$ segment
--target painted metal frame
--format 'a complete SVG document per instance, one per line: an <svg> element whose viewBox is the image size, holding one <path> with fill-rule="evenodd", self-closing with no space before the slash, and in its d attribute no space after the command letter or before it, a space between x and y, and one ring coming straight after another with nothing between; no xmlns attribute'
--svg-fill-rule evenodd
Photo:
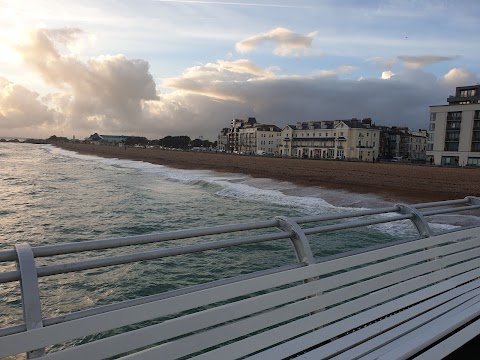
<svg viewBox="0 0 480 360"><path fill-rule="evenodd" d="M0 329L0 336L8 335L33 330L50 325L125 308L187 293L226 284L232 282L305 266L313 265L323 260L314 258L307 235L317 234L403 220L409 220L413 222L421 239L437 235L429 227L426 217L433 215L480 209L480 198L470 196L463 199L410 205L399 204L391 207L328 215L316 215L293 218L277 217L273 220L236 224L127 237L88 241L55 245L32 247L25 243L17 244L14 250L0 251L0 262L16 261L18 270L0 273L0 284L20 281L24 321L23 325ZM159 258L249 244L290 238L298 263L232 278L165 293L82 311L55 318L43 319L37 278L47 276ZM35 258L48 257L57 255L104 249L111 249L126 246L172 241L212 235L229 234L258 229L278 229L282 231L259 235L243 236L191 245L146 251L117 256L103 257L89 260L36 267ZM359 218L356 220L312 227L303 229L300 224L349 219ZM45 349L36 349L27 354L28 358L42 357ZM399 214L390 216L375 216L389 213ZM362 249L356 253L367 251L372 249ZM336 257L351 255L346 253Z"/></svg>

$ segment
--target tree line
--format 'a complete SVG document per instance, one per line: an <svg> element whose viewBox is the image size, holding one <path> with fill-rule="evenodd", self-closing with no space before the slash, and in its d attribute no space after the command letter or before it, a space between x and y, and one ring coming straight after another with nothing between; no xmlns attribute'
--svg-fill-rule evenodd
<svg viewBox="0 0 480 360"><path fill-rule="evenodd" d="M216 146L216 142L214 143L210 142L209 140L195 139L192 140L189 136L167 136L161 139L150 140L145 137L130 136L126 140L124 145L131 146L137 145L144 146L158 146L170 148L185 149L200 147L208 148Z"/></svg>

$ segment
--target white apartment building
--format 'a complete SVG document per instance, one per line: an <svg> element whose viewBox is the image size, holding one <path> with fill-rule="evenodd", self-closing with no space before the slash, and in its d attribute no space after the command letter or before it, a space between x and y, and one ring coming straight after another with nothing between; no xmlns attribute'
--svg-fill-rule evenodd
<svg viewBox="0 0 480 360"><path fill-rule="evenodd" d="M437 165L480 166L480 85L473 85L471 86L457 87L455 95L448 98L448 105L438 105L430 106L430 113L429 136L427 146L427 156L431 161Z"/></svg>
<svg viewBox="0 0 480 360"><path fill-rule="evenodd" d="M250 118L246 119L232 119L230 128L223 128L218 137L219 150L224 151L250 155L261 154L278 155L282 137L281 129L275 125L258 124L255 118Z"/></svg>
<svg viewBox="0 0 480 360"><path fill-rule="evenodd" d="M354 159L364 161L373 161L377 159L379 154L380 136L380 130L372 123L371 119L352 119L350 120L320 121L300 122L295 125L288 125L282 131L282 141L280 149L280 155L285 156L309 158L340 159Z"/></svg>

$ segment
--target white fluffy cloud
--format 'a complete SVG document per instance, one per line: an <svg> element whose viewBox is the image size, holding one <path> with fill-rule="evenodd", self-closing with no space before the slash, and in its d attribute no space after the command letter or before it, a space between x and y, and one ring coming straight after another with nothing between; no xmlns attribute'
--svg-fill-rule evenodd
<svg viewBox="0 0 480 360"><path fill-rule="evenodd" d="M387 80L391 78L391 77L395 75L392 71L385 71L383 72L382 73L381 78L385 80Z"/></svg>
<svg viewBox="0 0 480 360"><path fill-rule="evenodd" d="M12 133L21 134L32 132L32 128L37 130L55 124L56 112L43 104L38 93L31 91L20 85L9 82L7 79L0 77L0 130L5 131L12 131Z"/></svg>
<svg viewBox="0 0 480 360"><path fill-rule="evenodd" d="M479 83L479 79L476 75L469 71L463 69L453 68L446 74L440 79L440 83L444 88L449 89L453 94L455 87L475 84Z"/></svg>
<svg viewBox="0 0 480 360"><path fill-rule="evenodd" d="M278 27L266 32L251 36L241 41L236 44L236 50L241 53L247 53L266 43L273 43L274 47L274 53L281 56L293 55L297 55L310 48L313 40L317 33L318 32L312 32L306 35L297 34L288 29L280 27Z"/></svg>

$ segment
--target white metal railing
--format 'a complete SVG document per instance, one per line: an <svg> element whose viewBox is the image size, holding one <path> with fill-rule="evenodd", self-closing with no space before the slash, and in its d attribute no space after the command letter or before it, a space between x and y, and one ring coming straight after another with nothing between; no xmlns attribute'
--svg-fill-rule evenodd
<svg viewBox="0 0 480 360"><path fill-rule="evenodd" d="M8 335L124 308L178 295L250 278L325 261L325 258L315 258L307 235L312 235L408 219L414 223L420 237L429 237L434 235L425 217L435 215L480 209L480 198L470 196L463 199L410 205L401 204L384 208L325 215L317 215L297 217L278 217L270 220L192 229L153 234L32 247L26 243L17 244L13 250L0 251L0 262L16 262L17 270L0 272L0 285L20 281L24 324L0 329L0 336ZM135 299L74 312L65 315L43 319L38 282L38 278L109 266L225 248L241 245L273 241L288 238L292 243L298 262L275 268L242 275ZM196 244L133 252L128 254L102 257L86 260L49 264L37 267L36 259L83 252L119 248L129 246L158 243L215 235L228 234L262 229L269 229L269 233L241 236L220 240L213 240ZM343 220L354 217L352 221L302 228L301 224L328 222L334 220ZM29 358L40 357L44 352L44 348L28 353ZM332 256L339 257L353 254L349 252ZM392 245L392 243L374 246L377 248ZM353 251L364 252L374 247ZM392 216L376 216L390 213ZM410 239L397 242L412 241Z"/></svg>

